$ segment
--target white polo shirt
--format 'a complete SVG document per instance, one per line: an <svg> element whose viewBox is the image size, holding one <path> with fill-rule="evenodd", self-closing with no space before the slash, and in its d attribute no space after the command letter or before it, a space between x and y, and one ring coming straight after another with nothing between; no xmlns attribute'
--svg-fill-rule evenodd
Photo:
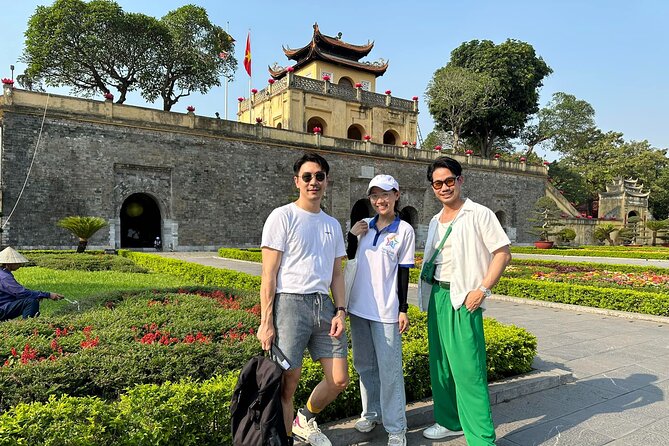
<svg viewBox="0 0 669 446"><path fill-rule="evenodd" d="M281 264L277 276L276 293L305 294L318 293L329 294L335 259L346 256L342 230L338 221L324 212L312 213L300 208L294 202L272 210L263 227L261 247L268 247L282 252Z"/></svg>
<svg viewBox="0 0 669 446"><path fill-rule="evenodd" d="M369 230L360 238L356 255L357 263L357 269L355 279L352 286L348 308L349 313L368 320L386 323L398 323L399 309L399 303L397 287L397 275L399 266L410 268L414 266L415 242L415 236L412 226L398 217L390 224L378 232L376 224L379 216L375 216L369 223Z"/></svg>
<svg viewBox="0 0 669 446"><path fill-rule="evenodd" d="M451 242L451 270L450 291L451 303L456 310L462 306L468 292L479 288L492 260L492 253L498 249L512 244L493 212L486 207L467 199L452 224L453 228L449 238ZM434 252L434 239L436 235L440 217L444 209L431 219L429 226L424 259L429 259ZM421 310L427 311L432 285L420 280L418 292L418 302ZM485 298L480 306L485 309Z"/></svg>

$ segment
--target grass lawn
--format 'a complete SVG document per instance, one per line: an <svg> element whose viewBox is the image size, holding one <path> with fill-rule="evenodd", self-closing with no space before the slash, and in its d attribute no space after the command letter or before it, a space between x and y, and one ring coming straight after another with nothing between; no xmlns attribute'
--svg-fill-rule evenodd
<svg viewBox="0 0 669 446"><path fill-rule="evenodd" d="M110 271L57 270L39 267L24 267L14 273L15 278L24 286L29 289L59 293L71 300L84 301L88 296L99 295L103 293L117 291L159 288L166 288L195 285L196 283L172 275L157 273L133 273ZM43 300L40 309L42 315L47 315L60 308L71 304L64 300L59 301Z"/></svg>

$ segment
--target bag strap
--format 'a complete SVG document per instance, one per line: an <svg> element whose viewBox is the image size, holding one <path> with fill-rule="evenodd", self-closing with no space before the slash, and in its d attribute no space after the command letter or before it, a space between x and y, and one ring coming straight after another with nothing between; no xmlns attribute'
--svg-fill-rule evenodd
<svg viewBox="0 0 669 446"><path fill-rule="evenodd" d="M451 223L451 225L447 228L446 232L439 245L432 256L429 262L430 263L434 263L435 260L438 254L443 247L444 244L446 240L449 236L452 230L453 223Z"/></svg>

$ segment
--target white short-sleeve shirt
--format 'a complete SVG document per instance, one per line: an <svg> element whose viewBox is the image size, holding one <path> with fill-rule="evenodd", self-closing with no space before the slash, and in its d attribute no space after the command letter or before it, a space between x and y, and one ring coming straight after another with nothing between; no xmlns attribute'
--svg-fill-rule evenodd
<svg viewBox="0 0 669 446"><path fill-rule="evenodd" d="M358 263L355 279L352 286L348 309L350 313L362 318L383 323L397 323L399 314L399 304L397 286L397 275L399 266L410 268L414 266L415 242L414 231L410 224L397 218L391 224L379 231L376 226L378 216L369 222L369 230L360 238L356 258Z"/></svg>
<svg viewBox="0 0 669 446"><path fill-rule="evenodd" d="M492 260L492 253L498 249L511 244L509 239L494 213L488 208L467 198L452 224L453 228L449 238L451 242L451 270L450 291L451 303L456 310L463 305L467 293L478 288L486 274ZM424 258L428 260L434 251L433 241L437 233L437 228L442 211L435 215L430 222ZM419 305L422 311L427 311L430 296L431 286L420 279L418 295ZM480 306L485 309L485 299Z"/></svg>
<svg viewBox="0 0 669 446"><path fill-rule="evenodd" d="M273 210L268 217L263 227L261 247L266 247L282 252L282 258L277 277L276 292L299 294L321 293L328 294L331 285L334 263L336 259L346 256L342 230L338 221L324 212L312 213L300 208L294 202Z"/></svg>

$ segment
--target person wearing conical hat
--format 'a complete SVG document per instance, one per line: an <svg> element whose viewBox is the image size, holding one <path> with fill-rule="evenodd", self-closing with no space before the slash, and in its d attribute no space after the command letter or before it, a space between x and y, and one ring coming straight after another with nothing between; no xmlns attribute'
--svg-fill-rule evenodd
<svg viewBox="0 0 669 446"><path fill-rule="evenodd" d="M25 264L30 261L11 247L6 247L0 254L0 322L21 316L25 318L38 316L40 299L47 298L54 300L59 300L63 298L61 294L38 291L28 290L17 282L12 273Z"/></svg>

